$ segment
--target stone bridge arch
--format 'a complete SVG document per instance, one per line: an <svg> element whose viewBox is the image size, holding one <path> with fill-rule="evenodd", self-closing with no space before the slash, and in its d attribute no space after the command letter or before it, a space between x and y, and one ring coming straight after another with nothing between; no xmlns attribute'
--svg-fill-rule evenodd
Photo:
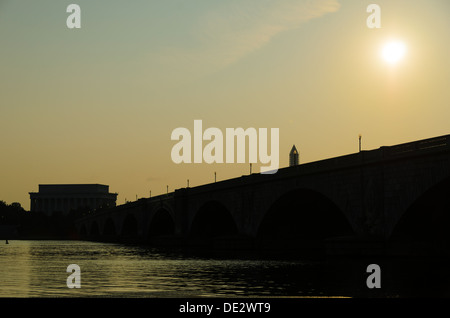
<svg viewBox="0 0 450 318"><path fill-rule="evenodd" d="M328 178L323 178L326 180L316 180L313 182L307 179L294 179L289 182L280 182L273 184L264 185L254 190L255 195L253 199L254 203L254 210L251 223L251 228L247 230L251 235L256 237L264 218L272 207L282 198L290 194L295 193L299 194L308 192L317 195L333 204L333 205L349 223L354 233L358 232L360 222L359 213L355 213L355 206L358 206L359 194L354 191L350 186L346 186L346 183L341 180L342 186L336 187L334 182ZM297 204L301 204L299 201Z"/></svg>
<svg viewBox="0 0 450 318"><path fill-rule="evenodd" d="M209 200L204 202L193 215L188 234L190 242L195 245L199 242L203 245L209 245L214 244L214 241L218 239L229 239L238 235L239 233L235 218L229 208L219 200Z"/></svg>
<svg viewBox="0 0 450 318"><path fill-rule="evenodd" d="M82 224L78 226L78 233L81 240L86 240L88 237L88 233L86 223L82 223Z"/></svg>
<svg viewBox="0 0 450 318"><path fill-rule="evenodd" d="M393 168L387 171L385 190L386 196L385 201L386 213L386 237L389 238L394 235L398 224L404 222L405 218L409 215L411 210L415 210L420 202L431 197L433 193L441 191L446 187L449 182L450 176L450 161L440 161L436 164L424 160L418 163L405 162L400 169L398 166L395 172ZM396 174L402 173L403 179L401 184L395 182L396 178L390 175ZM390 182L390 179L395 180Z"/></svg>
<svg viewBox="0 0 450 318"><path fill-rule="evenodd" d="M139 218L136 214L132 212L127 212L129 213L124 214L122 219L121 226L120 234L121 240L125 241L126 242L133 242L138 240L139 236L139 221L138 223Z"/></svg>
<svg viewBox="0 0 450 318"><path fill-rule="evenodd" d="M100 229L99 220L93 220L88 226L87 238L90 240L96 241L99 240L99 239L101 235Z"/></svg>
<svg viewBox="0 0 450 318"><path fill-rule="evenodd" d="M402 214L392 231L389 237L389 243L394 250L399 249L405 252L416 254L426 253L430 251L440 253L450 254L450 175L446 177L434 185L430 187L414 200Z"/></svg>
<svg viewBox="0 0 450 318"><path fill-rule="evenodd" d="M347 236L354 235L354 231L350 223L344 213L330 198L318 191L303 187L299 187L286 191L275 199L272 199L272 204L268 205L266 211L260 215L258 227L256 234L256 239L259 246L265 248L297 248L303 246L317 246L322 245L325 239L342 236Z"/></svg>
<svg viewBox="0 0 450 318"><path fill-rule="evenodd" d="M148 214L145 218L143 232L143 238L147 243L154 244L160 242L162 237L168 240L175 237L177 232L177 216L175 212L174 199L170 200L161 198L159 200L155 200L149 205L149 209L144 213Z"/></svg>
<svg viewBox="0 0 450 318"><path fill-rule="evenodd" d="M113 217L109 216L108 216L103 226L102 239L102 240L110 242L116 241L118 238L118 232L116 222L115 222Z"/></svg>
<svg viewBox="0 0 450 318"><path fill-rule="evenodd" d="M149 223L147 227L147 239L151 240L152 238L164 236L165 237L169 237L175 235L175 222L174 213L170 210L168 206L160 206L155 208L151 218L150 217Z"/></svg>

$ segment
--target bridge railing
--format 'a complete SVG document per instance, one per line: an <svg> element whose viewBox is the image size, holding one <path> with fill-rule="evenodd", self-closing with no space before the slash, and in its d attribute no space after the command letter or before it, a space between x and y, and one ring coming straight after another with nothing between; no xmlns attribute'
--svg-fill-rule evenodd
<svg viewBox="0 0 450 318"><path fill-rule="evenodd" d="M282 179L288 177L296 177L303 175L327 172L338 170L350 169L356 166L360 166L398 158L438 152L443 151L450 151L450 135L443 136L416 141L392 146L385 146L372 150L365 150L360 152L337 157L320 160L291 167L280 168L276 174L270 175L254 174L197 186L189 189L191 195L195 193L200 193L204 191L232 189L242 186L246 186L250 183L266 182L270 180ZM144 198L115 207L108 210L98 211L98 213L108 213L122 209L132 208L135 205L140 205L143 201L150 204L159 201L170 200L174 199L175 192L163 194L149 198ZM181 188L180 190L187 190L187 188Z"/></svg>
<svg viewBox="0 0 450 318"><path fill-rule="evenodd" d="M441 149L449 148L450 144L450 140L449 135L444 136L427 139L398 145L386 147L381 147L384 152L384 156L391 156L389 157L398 156L411 155L415 153L421 153L433 151Z"/></svg>
<svg viewBox="0 0 450 318"><path fill-rule="evenodd" d="M104 209L95 210L92 212L84 216L77 219L77 221L82 221L89 218L94 217L98 217L103 215L107 215L113 212L124 210L131 209L142 206L145 203L151 204L157 202L162 202L168 200L173 200L174 196L174 192L170 192L172 193L162 194L158 195L147 198L140 198L135 201L127 201L126 203L117 205L113 207L109 207Z"/></svg>
<svg viewBox="0 0 450 318"><path fill-rule="evenodd" d="M300 175L304 175L341 170L350 169L356 166L375 164L387 160L424 154L450 150L450 134L444 136L436 137L392 146L383 146L377 149L369 150L364 150L360 152L331 158L324 159L291 167L280 168L277 173L272 175L253 174L221 181L216 183L206 184L194 187L190 190L200 194L202 191L221 190L229 188L235 188L241 186L245 186L249 183L265 182L269 180L283 179L289 177L297 177Z"/></svg>
<svg viewBox="0 0 450 318"><path fill-rule="evenodd" d="M358 153L351 154L317 161L296 166L280 169L277 175L281 177L284 174L294 173L309 174L316 173L325 170L339 170L363 164L364 165L379 162L386 159L418 155L443 150L450 150L450 135L448 135L391 146L385 146L372 150L364 150Z"/></svg>

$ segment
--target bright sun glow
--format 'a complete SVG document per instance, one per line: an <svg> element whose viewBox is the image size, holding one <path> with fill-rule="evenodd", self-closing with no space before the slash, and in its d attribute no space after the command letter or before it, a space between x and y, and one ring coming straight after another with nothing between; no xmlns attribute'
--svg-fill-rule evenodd
<svg viewBox="0 0 450 318"><path fill-rule="evenodd" d="M402 60L406 52L406 47L404 43L398 42L390 42L383 47L382 54L384 60L391 64L395 64Z"/></svg>

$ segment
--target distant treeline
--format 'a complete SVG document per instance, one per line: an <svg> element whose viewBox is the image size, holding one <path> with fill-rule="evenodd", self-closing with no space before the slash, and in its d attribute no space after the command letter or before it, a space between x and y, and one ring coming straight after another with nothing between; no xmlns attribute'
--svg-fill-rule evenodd
<svg viewBox="0 0 450 318"><path fill-rule="evenodd" d="M0 201L0 233L1 239L77 239L73 224L75 219L88 213L88 211L82 210L71 211L68 215L64 215L61 213L54 213L50 216L43 213L26 211L19 203L15 202L8 205L4 201ZM1 233L2 229L11 229L11 227L15 229L13 237L4 237L12 234Z"/></svg>

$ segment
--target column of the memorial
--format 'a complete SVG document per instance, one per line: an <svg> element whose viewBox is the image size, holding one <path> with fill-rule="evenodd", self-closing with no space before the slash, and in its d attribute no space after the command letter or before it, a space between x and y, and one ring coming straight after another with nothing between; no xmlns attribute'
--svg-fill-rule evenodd
<svg viewBox="0 0 450 318"><path fill-rule="evenodd" d="M53 196L50 200L50 215L52 215L55 209L55 199Z"/></svg>
<svg viewBox="0 0 450 318"><path fill-rule="evenodd" d="M34 211L36 209L35 204L36 204L36 200L33 196L33 198L31 198L30 207L30 211Z"/></svg>
<svg viewBox="0 0 450 318"><path fill-rule="evenodd" d="M46 197L44 198L43 199L43 212L48 215L49 213L49 199L50 198Z"/></svg>
<svg viewBox="0 0 450 318"><path fill-rule="evenodd" d="M42 199L40 196L38 199L37 197L36 211L38 212L42 211L43 207L43 204Z"/></svg>

